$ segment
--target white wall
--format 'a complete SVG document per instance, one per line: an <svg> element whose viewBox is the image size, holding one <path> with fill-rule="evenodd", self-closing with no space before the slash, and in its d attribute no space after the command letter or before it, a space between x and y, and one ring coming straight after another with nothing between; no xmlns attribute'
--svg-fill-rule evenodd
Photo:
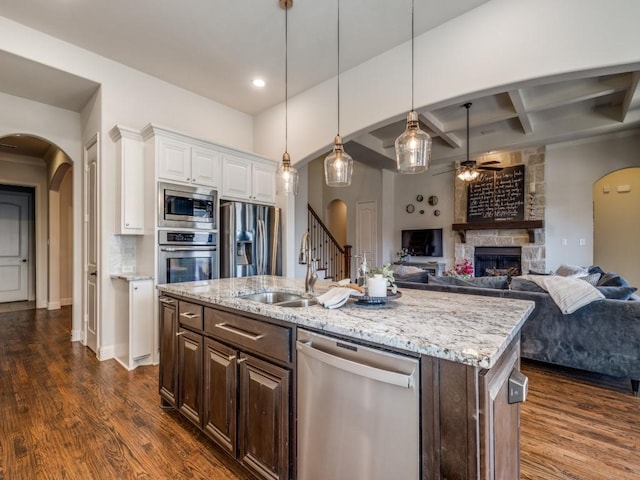
<svg viewBox="0 0 640 480"><path fill-rule="evenodd" d="M82 148L97 131L100 135L100 193L101 197L100 228L101 253L100 264L104 267L99 270L101 332L99 349L110 353L114 342L114 293L106 266L110 265L110 240L115 231L115 147L107 133L116 123L138 129L152 122L210 141L248 151L253 150L253 118L247 115L110 60L4 18L0 16L0 48L15 55L56 68L93 81L101 85L100 91L83 110L82 115L56 108L57 115L51 115L52 107L44 106L34 107L34 102L0 94L0 135L12 133L31 133L45 138L56 144L76 163L82 159ZM81 331L80 308L82 281L82 266L78 255L74 264L74 287L73 338L78 339ZM74 209L74 242L81 242L81 209ZM74 169L74 199L81 196L81 169ZM43 119L35 109L44 109L48 112ZM74 118L73 129L68 123L69 116ZM82 207L77 199L73 207ZM108 358L109 354L99 355L100 359Z"/></svg>
<svg viewBox="0 0 640 480"><path fill-rule="evenodd" d="M555 270L560 264L587 265L593 264L593 201L592 186L600 178L610 172L630 166L640 166L640 134L638 131L604 138L594 138L589 141L567 143L547 146L545 164L546 213L545 218L547 270ZM580 239L585 239L585 246L580 246ZM567 245L562 245L565 238Z"/></svg>

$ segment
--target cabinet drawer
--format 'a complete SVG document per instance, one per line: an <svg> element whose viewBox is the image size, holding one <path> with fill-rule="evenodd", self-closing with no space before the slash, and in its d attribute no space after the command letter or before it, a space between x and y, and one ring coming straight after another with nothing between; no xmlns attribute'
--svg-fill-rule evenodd
<svg viewBox="0 0 640 480"><path fill-rule="evenodd" d="M178 318L181 325L187 326L195 329L202 330L203 328L203 308L202 306L183 301L180 300L178 310Z"/></svg>
<svg viewBox="0 0 640 480"><path fill-rule="evenodd" d="M291 362L291 329L279 326L214 309L205 308L205 332L244 348L286 362Z"/></svg>

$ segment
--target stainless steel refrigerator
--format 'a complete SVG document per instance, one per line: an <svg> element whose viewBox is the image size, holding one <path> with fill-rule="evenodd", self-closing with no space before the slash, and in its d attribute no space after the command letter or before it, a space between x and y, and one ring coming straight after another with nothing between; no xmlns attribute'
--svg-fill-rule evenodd
<svg viewBox="0 0 640 480"><path fill-rule="evenodd" d="M280 209L275 207L238 202L225 202L220 205L220 278L226 278L257 275L281 275L282 271L281 234L281 220Z"/></svg>

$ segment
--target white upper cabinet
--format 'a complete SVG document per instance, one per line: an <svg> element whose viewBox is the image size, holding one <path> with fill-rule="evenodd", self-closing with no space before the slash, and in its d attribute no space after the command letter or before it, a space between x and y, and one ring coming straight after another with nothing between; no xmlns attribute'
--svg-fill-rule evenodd
<svg viewBox="0 0 640 480"><path fill-rule="evenodd" d="M188 142L175 139L161 137L158 141L158 179L207 186L218 188L221 182L221 156L219 152L199 146L194 146Z"/></svg>
<svg viewBox="0 0 640 480"><path fill-rule="evenodd" d="M276 180L275 178L277 169L275 165L263 163L253 163L253 173L252 182L253 198L257 201L263 203L276 203Z"/></svg>
<svg viewBox="0 0 640 480"><path fill-rule="evenodd" d="M117 179L116 184L117 188L116 203L116 233L140 235L144 234L145 220L144 204L145 194L144 167L144 144L141 136L137 131L116 125L110 132L110 136L116 144L116 163Z"/></svg>
<svg viewBox="0 0 640 480"><path fill-rule="evenodd" d="M275 204L276 200L276 184L275 179L276 167L274 163L263 161L258 159L242 158L229 155L223 155L223 178L222 197L227 198L255 201L261 203L266 203Z"/></svg>
<svg viewBox="0 0 640 480"><path fill-rule="evenodd" d="M220 187L222 182L221 153L201 147L191 147L191 175L192 183L216 187Z"/></svg>

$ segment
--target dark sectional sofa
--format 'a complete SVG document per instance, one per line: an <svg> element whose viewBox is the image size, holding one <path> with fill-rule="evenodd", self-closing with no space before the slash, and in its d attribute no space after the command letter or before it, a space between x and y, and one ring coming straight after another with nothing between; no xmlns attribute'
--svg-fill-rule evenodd
<svg viewBox="0 0 640 480"><path fill-rule="evenodd" d="M521 331L522 357L552 364L630 379L633 392L637 396L640 377L640 301L613 299L609 298L591 303L568 315L563 314L548 293L509 289L508 277L480 277L467 282L461 281L456 284L442 284L445 277L435 277L430 284L427 274L416 274L405 277L396 276L396 283L399 289L407 288L528 300L535 302L535 309L525 323Z"/></svg>

